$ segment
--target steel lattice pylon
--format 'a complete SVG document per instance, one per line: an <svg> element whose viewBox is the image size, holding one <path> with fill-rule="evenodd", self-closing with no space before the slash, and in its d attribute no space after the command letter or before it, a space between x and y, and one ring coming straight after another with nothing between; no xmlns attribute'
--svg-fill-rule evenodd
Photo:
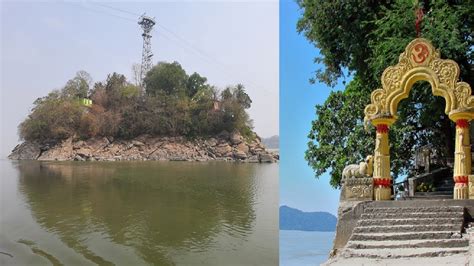
<svg viewBox="0 0 474 266"><path fill-rule="evenodd" d="M146 74L152 67L152 60L153 54L151 48L151 31L154 25L156 24L154 18L149 17L144 14L139 19L138 25L139 24L143 30L143 42L142 59L140 71L140 79L139 83L142 88L143 86L143 81Z"/></svg>

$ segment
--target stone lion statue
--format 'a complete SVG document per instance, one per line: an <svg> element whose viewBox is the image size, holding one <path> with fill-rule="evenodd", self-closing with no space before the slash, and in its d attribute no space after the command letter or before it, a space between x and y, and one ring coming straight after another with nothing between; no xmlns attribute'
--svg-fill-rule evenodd
<svg viewBox="0 0 474 266"><path fill-rule="evenodd" d="M365 160L365 161L361 162L358 164L351 164L346 166L343 170L342 175L342 179L351 178L355 177L356 178L370 177L372 175L373 171L373 157L372 155L368 155Z"/></svg>

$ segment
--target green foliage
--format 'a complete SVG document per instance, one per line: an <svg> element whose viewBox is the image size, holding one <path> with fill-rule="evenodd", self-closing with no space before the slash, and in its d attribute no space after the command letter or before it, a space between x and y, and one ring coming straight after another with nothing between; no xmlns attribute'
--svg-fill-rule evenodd
<svg viewBox="0 0 474 266"><path fill-rule="evenodd" d="M187 79L186 86L186 92L187 96L192 97L198 92L202 90L204 90L210 86L205 83L207 82L207 78L201 76L197 73L195 72Z"/></svg>
<svg viewBox="0 0 474 266"><path fill-rule="evenodd" d="M370 101L370 93L381 86L380 77L385 68L398 62L398 58L408 43L416 37L415 24L415 9L414 2L410 0L382 1L349 1L299 0L299 4L303 11L302 16L298 22L297 29L320 50L321 57L315 59L315 62L324 64L325 68L317 70L312 82L320 81L332 86L336 85L338 79L343 77L343 69L347 69L354 79L347 84L343 91L332 92L324 104L316 106L316 117L312 124L306 156L308 162L318 176L329 170L331 175L331 186L339 187L343 167L349 163L359 162L368 154L372 154L374 142L373 127L368 134L363 129L362 121L364 108ZM412 174L414 170L409 162L414 159L414 150L420 146L431 144L445 155L452 156L454 148L453 124L444 113L444 99L433 96L429 83L417 83L413 87L409 98L401 102L398 109L399 120L391 127L390 133L392 174L395 178L402 174ZM461 69L460 79L472 84L474 80L473 67L474 57L473 53L474 41L473 35L474 9L474 1L454 1L426 0L419 3L424 7L425 15L421 25L422 37L430 39L435 47L439 48L442 56L457 61Z"/></svg>
<svg viewBox="0 0 474 266"><path fill-rule="evenodd" d="M328 98L324 104L316 106L316 114L318 118L312 122L312 129L308 137L312 140L308 144L308 148L305 157L308 162L313 168L318 176L331 169L331 185L337 187L341 178L343 168L349 162L357 163L363 159L367 154L371 154L374 148L373 139L371 135L365 131L362 119L363 117L363 106L366 104L367 100L360 96L360 88L361 84L359 79L355 78L347 87L346 91L339 91L331 92Z"/></svg>
<svg viewBox="0 0 474 266"><path fill-rule="evenodd" d="M68 81L65 86L62 90L62 93L65 98L84 98L88 97L90 86L91 81L92 83L92 79L91 77L87 72L83 71L79 71L74 78Z"/></svg>
<svg viewBox="0 0 474 266"><path fill-rule="evenodd" d="M416 187L416 192L432 192L436 191L436 189L432 183L427 183L423 182Z"/></svg>
<svg viewBox="0 0 474 266"><path fill-rule="evenodd" d="M251 107L251 99L247 94L243 85L239 84L234 87L228 87L221 94L221 98L215 88L207 84L207 79L196 73L188 76L178 63L160 63L147 74L146 87L147 94L143 94L141 88L128 82L125 76L117 73L111 73L104 82L96 82L91 90L84 83L86 75L80 72L75 78L69 81L61 91L53 91L47 96L34 101L35 106L29 116L19 127L20 135L23 139L33 141L55 141L70 137L88 138L99 136L111 136L119 138L132 138L144 134L159 136L186 136L191 137L213 135L217 134L224 130L230 131L238 131L245 135L252 135L252 122L245 110ZM78 99L84 97L85 87L88 95L92 99L93 105L89 107L81 105ZM89 78L87 84L91 83Z"/></svg>
<svg viewBox="0 0 474 266"><path fill-rule="evenodd" d="M152 95L157 95L163 93L169 95L178 95L182 96L185 93L188 77L185 71L178 62L168 63L160 62L149 71L144 79L144 82L147 94Z"/></svg>
<svg viewBox="0 0 474 266"><path fill-rule="evenodd" d="M223 129L229 131L235 128L241 129L250 128L252 127L252 122L249 117L245 110L246 109L250 108L252 102L249 96L245 92L244 86L241 84L236 85L238 86L232 87L227 87L221 94L221 107L223 114L221 119L223 124ZM239 130L244 136L249 130Z"/></svg>
<svg viewBox="0 0 474 266"><path fill-rule="evenodd" d="M40 141L51 140L60 140L74 135L74 133L78 131L84 107L79 102L69 99L59 98L57 93L55 92L37 101L39 103L33 109L28 118L19 125L20 136L26 140L32 141L36 140Z"/></svg>

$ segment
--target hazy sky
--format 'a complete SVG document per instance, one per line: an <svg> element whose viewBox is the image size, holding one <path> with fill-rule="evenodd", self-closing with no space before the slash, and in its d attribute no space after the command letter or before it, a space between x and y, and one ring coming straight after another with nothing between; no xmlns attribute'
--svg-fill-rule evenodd
<svg viewBox="0 0 474 266"><path fill-rule="evenodd" d="M278 116L279 88L278 70L279 60L279 36L278 1L254 2L183 2L179 3L163 2L112 2L102 3L86 1L52 2L26 2L0 1L1 15L1 77L1 114L0 157L5 157L18 142L17 125L27 116L35 99L44 96L53 89L60 89L79 69L89 72L95 81L104 81L108 73L119 72L131 78L131 65L141 61L142 40L136 14L145 13L156 18L157 24L153 33L152 43L154 64L159 61L178 61L188 73L197 72L207 77L209 82L221 88L231 84L243 83L253 101L250 115L254 122L255 130L260 136L267 137L278 134L279 122Z"/></svg>

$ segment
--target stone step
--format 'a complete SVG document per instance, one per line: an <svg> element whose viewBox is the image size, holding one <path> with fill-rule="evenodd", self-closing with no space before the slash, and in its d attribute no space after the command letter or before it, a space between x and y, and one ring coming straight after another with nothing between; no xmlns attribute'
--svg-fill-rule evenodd
<svg viewBox="0 0 474 266"><path fill-rule="evenodd" d="M453 183L454 185L454 181L452 176L448 176L450 177L439 178L441 179L437 179L433 182L436 184L437 183Z"/></svg>
<svg viewBox="0 0 474 266"><path fill-rule="evenodd" d="M454 188L454 186L447 186L445 187L437 187L436 191L434 192L446 192L446 193L448 192L452 194L453 194Z"/></svg>
<svg viewBox="0 0 474 266"><path fill-rule="evenodd" d="M356 226L381 226L388 225L386 226L401 225L435 225L444 224L457 225L461 226L464 221L464 217L457 217L453 218L439 218L435 219L429 218L423 218L389 219L360 219Z"/></svg>
<svg viewBox="0 0 474 266"><path fill-rule="evenodd" d="M436 185L435 187L437 191L453 191L454 189L454 184L439 184L441 185Z"/></svg>
<svg viewBox="0 0 474 266"><path fill-rule="evenodd" d="M443 183L436 184L435 187L438 188L449 188L453 189L454 187L454 182L441 182Z"/></svg>
<svg viewBox="0 0 474 266"><path fill-rule="evenodd" d="M449 199L453 199L453 195L452 194L444 195L430 195L428 194L424 195L420 195L414 194L416 195L411 197L411 198L421 200L438 200Z"/></svg>
<svg viewBox="0 0 474 266"><path fill-rule="evenodd" d="M468 253L468 247L441 248L434 247L432 248L418 248L414 249L412 248L390 249L350 249L348 248L344 250L342 255L346 258L354 257L386 259L387 258L395 259L399 258L422 257L433 257L448 256L456 254Z"/></svg>
<svg viewBox="0 0 474 266"><path fill-rule="evenodd" d="M359 226L354 229L353 233L382 233L387 232L385 233L400 232L420 232L437 231L462 232L462 224L439 224L437 225L396 225L374 226Z"/></svg>
<svg viewBox="0 0 474 266"><path fill-rule="evenodd" d="M437 190L444 189L448 189L453 190L454 186L454 183L439 183L441 184L436 184L435 187Z"/></svg>
<svg viewBox="0 0 474 266"><path fill-rule="evenodd" d="M391 240L383 241L350 241L347 243L347 247L353 249L382 249L405 248L420 248L435 247L444 248L465 247L469 247L469 240L464 238L459 238L455 239L451 239L429 240L401 240L395 241Z"/></svg>
<svg viewBox="0 0 474 266"><path fill-rule="evenodd" d="M364 209L364 213L373 213L388 212L393 213L420 212L418 213L427 212L464 212L464 207L460 206L433 206L431 207L371 207Z"/></svg>
<svg viewBox="0 0 474 266"><path fill-rule="evenodd" d="M453 184L441 184L435 187L439 190L440 189L448 189L453 190L454 186L454 182Z"/></svg>
<svg viewBox="0 0 474 266"><path fill-rule="evenodd" d="M453 193L452 188L451 191L442 191L426 192L415 192L415 196L429 196L444 195L448 195L452 197Z"/></svg>
<svg viewBox="0 0 474 266"><path fill-rule="evenodd" d="M435 239L452 239L461 238L460 234L452 232L446 231L428 231L426 232L405 232L383 233L353 233L349 240L356 241L377 241L398 240L412 240Z"/></svg>
<svg viewBox="0 0 474 266"><path fill-rule="evenodd" d="M386 212L382 213L364 213L361 215L361 219L376 219L399 218L431 218L435 219L440 218L444 218L463 217L464 213L462 212L424 212L420 213L418 212L396 213L389 213Z"/></svg>
<svg viewBox="0 0 474 266"><path fill-rule="evenodd" d="M405 198L405 200L440 200L448 200L453 199L453 196L451 195L436 195L434 196L413 196Z"/></svg>

